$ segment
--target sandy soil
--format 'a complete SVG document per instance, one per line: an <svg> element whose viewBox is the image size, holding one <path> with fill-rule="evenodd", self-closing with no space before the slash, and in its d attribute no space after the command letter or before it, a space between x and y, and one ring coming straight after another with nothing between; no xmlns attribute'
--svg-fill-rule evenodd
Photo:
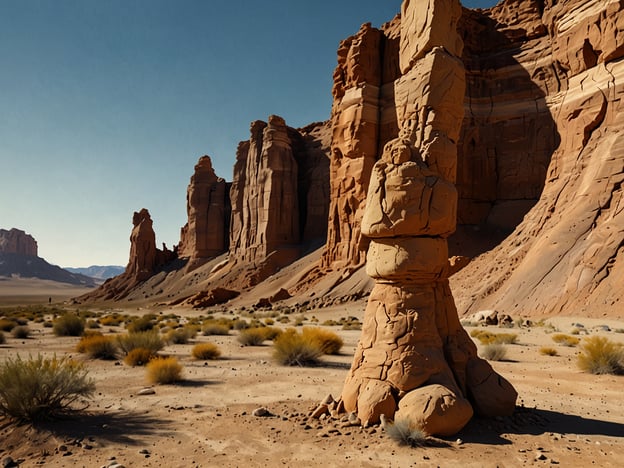
<svg viewBox="0 0 624 468"><path fill-rule="evenodd" d="M60 303L88 292L94 289L69 284L35 278L14 278L0 277L0 306L13 305L36 304L46 303L49 300L55 303Z"/></svg>
<svg viewBox="0 0 624 468"><path fill-rule="evenodd" d="M419 449L396 445L380 428L345 427L338 421L308 419L309 412L329 393L338 398L360 332L332 327L346 341L341 356L326 356L321 366L312 368L284 367L272 362L272 346L240 347L234 331L228 336L199 336L191 344L167 346L161 353L178 356L185 369L185 380L177 385L155 385L153 395L138 395L139 390L148 387L144 367L130 367L118 361L87 360L73 350L79 338L55 338L49 329L30 323L33 333L31 339L17 340L8 335L6 345L0 345L0 359L15 355L67 353L85 362L98 388L87 409L70 419L31 426L18 426L0 418L0 459L10 456L24 467L43 465L53 467L79 466L96 467L118 463L127 467L252 466L396 467L419 466L505 467L522 466L620 466L624 447L624 376L594 376L580 372L575 364L577 350L552 343L550 327L514 328L519 344L508 345L508 360L492 363L496 370L510 380L519 392L518 410L512 417L493 420L474 419L456 436ZM613 329L624 328L624 323L558 317L551 323L562 332L568 332L576 322L582 323L591 334L601 334L624 344L624 333L591 328L606 323ZM349 316L363 317L363 307L361 303L307 312L308 325L314 316L320 321ZM218 344L224 354L218 361L199 362L189 357L193 343L210 341ZM553 357L540 355L540 346L554 346L560 355ZM272 415L258 418L251 413L258 407L266 407ZM192 316L200 312L176 309L176 315ZM103 328L106 333L123 333L122 327ZM148 311L135 309L127 312L140 315ZM493 332L510 331L491 327Z"/></svg>

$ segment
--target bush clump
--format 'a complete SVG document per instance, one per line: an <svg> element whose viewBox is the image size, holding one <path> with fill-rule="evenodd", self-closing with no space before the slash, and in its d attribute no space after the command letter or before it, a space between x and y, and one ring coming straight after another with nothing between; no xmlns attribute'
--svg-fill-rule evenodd
<svg viewBox="0 0 624 468"><path fill-rule="evenodd" d="M539 351L541 353L539 354L550 356L557 356L558 354L557 350L555 348L549 347L541 347Z"/></svg>
<svg viewBox="0 0 624 468"><path fill-rule="evenodd" d="M147 373L147 377L150 383L167 384L171 384L181 380L183 368L175 357L169 357L165 358L155 358L146 364Z"/></svg>
<svg viewBox="0 0 624 468"><path fill-rule="evenodd" d="M237 337L238 342L245 346L260 346L266 339L266 333L263 328L248 328L240 331Z"/></svg>
<svg viewBox="0 0 624 468"><path fill-rule="evenodd" d="M40 356L23 360L19 355L15 358L9 357L0 365L0 413L20 421L35 421L56 416L70 409L72 405L81 398L90 398L95 390L94 382L89 378L82 364L65 357L61 358L45 358Z"/></svg>
<svg viewBox="0 0 624 468"><path fill-rule="evenodd" d="M413 447L418 447L426 445L428 441L429 435L418 425L406 418L401 418L386 424L385 429L386 432L389 437L400 445L407 445Z"/></svg>
<svg viewBox="0 0 624 468"><path fill-rule="evenodd" d="M129 333L133 333L149 331L153 329L155 324L154 321L154 316L151 314L147 314L139 318L134 318L126 327Z"/></svg>
<svg viewBox="0 0 624 468"><path fill-rule="evenodd" d="M494 343L483 346L485 347L482 349L481 356L485 359L491 361L500 361L504 359L506 355L507 351L506 347L502 344L498 343Z"/></svg>
<svg viewBox="0 0 624 468"><path fill-rule="evenodd" d="M196 332L193 328L189 327L184 327L180 328L177 328L169 331L166 336L166 341L171 344L186 344L192 339L196 337Z"/></svg>
<svg viewBox="0 0 624 468"><path fill-rule="evenodd" d="M554 342L568 347L573 347L579 344L580 338L573 336L567 335L562 333L558 333L551 337Z"/></svg>
<svg viewBox="0 0 624 468"><path fill-rule="evenodd" d="M0 333L0 344L5 344L6 342L6 338L3 332L1 330Z"/></svg>
<svg viewBox="0 0 624 468"><path fill-rule="evenodd" d="M17 339L26 339L30 337L30 330L27 326L23 325L19 325L15 327L11 330L11 332L12 336Z"/></svg>
<svg viewBox="0 0 624 468"><path fill-rule="evenodd" d="M578 365L583 371L595 374L607 374L620 375L624 374L624 348L620 345L613 342L606 338L599 336L594 336L586 338L581 346L581 351L578 357Z"/></svg>
<svg viewBox="0 0 624 468"><path fill-rule="evenodd" d="M318 343L314 341L293 329L289 329L276 338L273 343L274 349L274 357L277 362L283 365L295 366L293 365L304 366L314 365L319 362L319 358L323 353Z"/></svg>
<svg viewBox="0 0 624 468"><path fill-rule="evenodd" d="M9 319L5 318L1 318L0 321L0 331L7 332L11 332L12 329L18 325L16 321Z"/></svg>
<svg viewBox="0 0 624 468"><path fill-rule="evenodd" d="M475 329L469 334L473 337L478 339L482 345L495 344L515 344L517 341L517 334L507 333L493 333L489 331L481 329Z"/></svg>
<svg viewBox="0 0 624 468"><path fill-rule="evenodd" d="M156 353L150 349L142 348L133 348L124 358L124 362L125 364L133 367L138 366L143 366L147 365L150 361L156 357Z"/></svg>
<svg viewBox="0 0 624 468"><path fill-rule="evenodd" d="M343 341L335 332L318 327L304 327L302 331L303 337L317 344L323 353L327 355L338 355L344 343Z"/></svg>
<svg viewBox="0 0 624 468"><path fill-rule="evenodd" d="M76 347L76 350L81 353L87 354L90 358L95 359L109 360L116 359L118 350L115 338L111 336L104 336L100 334L89 334L82 337Z"/></svg>
<svg viewBox="0 0 624 468"><path fill-rule="evenodd" d="M151 330L149 331L129 333L116 337L117 344L122 352L126 355L135 348L142 348L150 350L154 355L163 348L165 344L156 330Z"/></svg>
<svg viewBox="0 0 624 468"><path fill-rule="evenodd" d="M221 352L219 348L213 343L199 343L194 346L191 351L192 356L198 360L215 360L221 356Z"/></svg>
<svg viewBox="0 0 624 468"><path fill-rule="evenodd" d="M207 336L214 335L228 335L230 331L230 326L223 323L215 322L211 321L206 323L205 323L202 329L202 333Z"/></svg>
<svg viewBox="0 0 624 468"><path fill-rule="evenodd" d="M84 332L85 324L85 320L73 313L67 312L53 321L53 333L57 336L80 336Z"/></svg>

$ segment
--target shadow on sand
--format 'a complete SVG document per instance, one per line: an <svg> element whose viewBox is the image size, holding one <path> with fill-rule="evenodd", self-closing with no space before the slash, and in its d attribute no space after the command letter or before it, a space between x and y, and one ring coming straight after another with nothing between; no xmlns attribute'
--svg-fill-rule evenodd
<svg viewBox="0 0 624 468"><path fill-rule="evenodd" d="M566 414L548 410L517 407L515 413L509 418L488 419L475 417L469 423L457 436L468 443L495 445L504 445L512 443L504 438L504 434L541 435L545 433L570 434L582 436L593 436L624 437L624 425L613 422L587 418L576 415Z"/></svg>

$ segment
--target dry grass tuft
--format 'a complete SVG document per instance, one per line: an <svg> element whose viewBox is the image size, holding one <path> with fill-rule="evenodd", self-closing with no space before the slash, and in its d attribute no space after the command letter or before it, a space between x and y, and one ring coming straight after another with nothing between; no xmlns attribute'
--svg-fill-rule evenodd
<svg viewBox="0 0 624 468"><path fill-rule="evenodd" d="M260 346L267 339L267 335L264 328L248 328L240 331L237 337L238 342L245 346Z"/></svg>
<svg viewBox="0 0 624 468"><path fill-rule="evenodd" d="M400 445L407 445L413 447L418 447L426 445L429 437L427 433L418 425L406 418L402 418L387 424L386 423L385 430L389 437Z"/></svg>
<svg viewBox="0 0 624 468"><path fill-rule="evenodd" d="M277 362L283 365L287 365L292 366L296 365L301 366L308 366L317 364L320 357L323 353L318 343L308 337L304 336L293 329L289 329L274 340L274 357Z"/></svg>
<svg viewBox="0 0 624 468"><path fill-rule="evenodd" d="M573 347L579 344L580 338L568 335L561 333L557 333L559 334L555 334L551 337L554 342L561 345L569 347Z"/></svg>
<svg viewBox="0 0 624 468"><path fill-rule="evenodd" d="M76 351L86 354L93 359L111 360L116 359L118 350L114 337L108 336L104 336L100 334L90 334L82 337L76 347Z"/></svg>
<svg viewBox="0 0 624 468"><path fill-rule="evenodd" d="M9 357L0 365L0 413L20 421L34 421L56 416L66 411L81 398L90 397L95 390L94 382L87 377L87 372L82 365L66 357L60 358L44 358L40 355L23 361L19 355L15 358Z"/></svg>
<svg viewBox="0 0 624 468"><path fill-rule="evenodd" d="M199 343L192 348L191 353L194 358L198 360L215 360L221 356L221 352L217 345L213 343Z"/></svg>
<svg viewBox="0 0 624 468"><path fill-rule="evenodd" d="M157 358L153 359L146 365L147 377L150 383L157 384L172 384L181 380L182 380L182 374L183 368L182 366L175 357L169 357L165 358Z"/></svg>
<svg viewBox="0 0 624 468"><path fill-rule="evenodd" d="M485 359L491 361L500 361L504 359L506 355L507 351L506 347L502 344L498 343L494 343L485 345L481 352L481 356Z"/></svg>
<svg viewBox="0 0 624 468"><path fill-rule="evenodd" d="M154 355L164 347L164 343L156 330L148 331L124 334L117 337L117 343L122 352L127 355L131 350L138 348L142 348L150 350Z"/></svg>
<svg viewBox="0 0 624 468"><path fill-rule="evenodd" d="M494 344L515 344L517 341L517 334L507 333L493 333L489 331L481 329L475 329L469 334L473 337L479 340L481 344L485 345Z"/></svg>
<svg viewBox="0 0 624 468"><path fill-rule="evenodd" d="M557 356L558 354L557 350L555 348L549 347L542 347L539 349L539 353L543 355L552 356Z"/></svg>
<svg viewBox="0 0 624 468"><path fill-rule="evenodd" d="M124 358L124 362L125 364L133 367L138 366L142 366L147 365L150 361L156 357L156 353L152 350L144 348L135 348L130 351Z"/></svg>
<svg viewBox="0 0 624 468"><path fill-rule="evenodd" d="M53 333L57 336L80 336L84 332L85 324L85 320L74 313L68 312L53 321Z"/></svg>
<svg viewBox="0 0 624 468"><path fill-rule="evenodd" d="M606 338L599 336L594 336L586 338L581 346L581 352L578 356L578 365L583 371L595 374L605 374L620 375L624 374L624 348L619 344L613 342Z"/></svg>
<svg viewBox="0 0 624 468"><path fill-rule="evenodd" d="M303 327L302 334L304 338L318 344L318 346L324 354L331 355L338 355L344 343L343 341L335 332L318 327Z"/></svg>

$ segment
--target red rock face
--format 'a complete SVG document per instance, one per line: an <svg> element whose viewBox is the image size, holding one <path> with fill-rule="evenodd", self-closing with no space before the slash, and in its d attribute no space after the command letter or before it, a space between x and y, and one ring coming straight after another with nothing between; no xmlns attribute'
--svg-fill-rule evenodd
<svg viewBox="0 0 624 468"><path fill-rule="evenodd" d="M9 229L11 230L0 229L0 253L17 254L31 256L38 256L38 248L36 240L30 235L21 230L15 228Z"/></svg>
<svg viewBox="0 0 624 468"><path fill-rule="evenodd" d="M178 257L183 258L188 258L190 263L213 258L227 251L230 210L229 195L229 187L225 180L216 176L209 156L204 156L199 159L187 190L187 207L188 223L182 228L180 243L178 247Z"/></svg>
<svg viewBox="0 0 624 468"><path fill-rule="evenodd" d="M299 257L303 241L319 240L324 238L328 204L327 161L319 136L313 133L323 132L315 126L300 131L287 127L284 120L277 116L270 116L268 123L257 121L252 123L250 140L239 144L230 196L232 207L232 215L230 235L230 261L238 265L255 270L252 274L240 276L229 281L241 287L255 284Z"/></svg>
<svg viewBox="0 0 624 468"><path fill-rule="evenodd" d="M509 0L481 16L480 23L495 24L491 34L513 47L504 52L510 65L500 66L491 52L489 63L481 60L482 75L493 77L490 88L512 89L512 84L522 84L527 104L497 105L494 98L491 113L500 115L500 130L508 136L500 144L498 163L505 154L511 154L512 159L501 167L509 180L518 179L514 198L540 198L513 233L495 249L476 260L452 280L458 291L470 284L470 293L457 297L460 310L467 313L489 308L513 315L526 313L541 314L621 315L624 274L624 210L621 184L624 179L624 153L620 135L624 122L621 105L624 88L624 68L620 59L624 54L624 10L620 1L604 0L545 2ZM523 108L517 115L534 115L522 125L502 126L506 115L517 119L515 110ZM524 158L514 157L523 154L516 142L528 145L531 149ZM518 20L511 12L523 12ZM533 112L528 112L528 103L532 101ZM539 182L542 178L544 182L541 194Z"/></svg>

